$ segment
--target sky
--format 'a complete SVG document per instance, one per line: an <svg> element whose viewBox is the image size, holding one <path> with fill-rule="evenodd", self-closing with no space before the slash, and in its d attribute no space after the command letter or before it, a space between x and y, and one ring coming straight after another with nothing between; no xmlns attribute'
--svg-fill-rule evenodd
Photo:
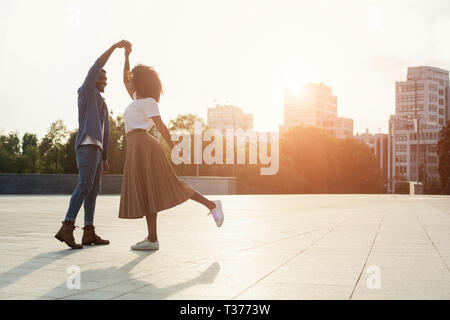
<svg viewBox="0 0 450 320"><path fill-rule="evenodd" d="M81 0L0 0L0 133L5 134L13 131L37 133L41 138L52 122L61 118L70 130L77 129L77 91L93 62L115 42L125 39L133 43L130 64L143 63L154 67L160 74L165 89L159 109L165 123L180 114L195 113L206 120L207 108L220 104L232 104L254 115L254 129L260 131L277 131L283 119L283 94L285 89L299 89L307 82L322 82L331 87L338 100L338 116L354 118L354 132L387 132L387 120L395 109L395 81L405 81L407 66L428 65L450 70L450 42L447 37L450 26L450 0L417 1L411 0L302 1L236 0L93 1ZM122 113L131 101L122 83L123 49L114 51L106 66L108 82L104 95L109 108L115 114Z"/></svg>

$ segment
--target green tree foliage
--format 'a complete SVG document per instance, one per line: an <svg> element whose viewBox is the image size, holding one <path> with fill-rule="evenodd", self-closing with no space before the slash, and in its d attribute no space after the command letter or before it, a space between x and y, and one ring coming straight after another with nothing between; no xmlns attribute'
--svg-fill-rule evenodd
<svg viewBox="0 0 450 320"><path fill-rule="evenodd" d="M18 172L23 173L35 173L39 171L39 165L38 167L39 160L39 156L38 139L36 134L29 133L25 133L22 138L22 152L19 163L19 168Z"/></svg>
<svg viewBox="0 0 450 320"><path fill-rule="evenodd" d="M64 147L65 141L67 138L67 129L62 120L57 120L51 124L46 134L43 138L39 146L41 173L60 173L64 172L64 164L63 166L65 148Z"/></svg>
<svg viewBox="0 0 450 320"><path fill-rule="evenodd" d="M237 176L237 193L267 194L272 193L379 193L383 190L381 173L374 155L367 146L352 139L338 139L328 135L318 128L310 127L296 127L280 137L279 146L279 169L276 175L260 175L261 164L245 164L237 165L215 164L211 165L203 164L198 166L201 175L216 176ZM39 143L35 134L25 133L21 144L17 132L6 135L0 135L0 172L45 173L77 173L75 146L76 131L68 132L64 124L60 119L51 124L46 134ZM110 117L110 140L108 158L111 174L122 174L126 153L126 138L123 115L114 116L111 110ZM197 165L193 164L194 138L194 121L198 120L202 122L202 131L206 129L204 121L199 117L192 114L180 115L169 123L169 128L173 134L186 129L191 135L191 164L172 165L178 175L196 175ZM442 133L439 147L440 157L440 172L448 187L450 171L449 163L450 155L450 130L447 124L446 133ZM159 139L169 160L171 151L164 139ZM153 127L149 133L157 138L161 135ZM227 140L223 144L225 157ZM204 148L210 143L202 143ZM237 159L235 146L234 159ZM248 144L246 150L248 160Z"/></svg>
<svg viewBox="0 0 450 320"><path fill-rule="evenodd" d="M194 134L194 125L195 121L199 121L202 122L202 133L206 128L206 126L204 120L198 116L197 116L193 114L184 114L186 115L179 114L175 120L170 120L169 123L168 127L169 131L174 132L181 130L179 129L187 130L189 133Z"/></svg>
<svg viewBox="0 0 450 320"><path fill-rule="evenodd" d="M76 157L75 144L76 140L77 130L69 132L69 137L67 141L64 145L62 149L63 151L63 164L64 173L73 174L77 174L78 170L76 161Z"/></svg>
<svg viewBox="0 0 450 320"><path fill-rule="evenodd" d="M237 192L241 194L289 194L304 193L305 189L305 179L295 171L294 161L288 156L284 154L280 154L279 165L279 170L277 174L273 175L261 175L260 172L261 165L239 165L236 167L237 187Z"/></svg>
<svg viewBox="0 0 450 320"><path fill-rule="evenodd" d="M26 153L29 149L34 148L38 146L38 139L36 135L36 134L29 133L25 133L22 138L22 149L23 153Z"/></svg>
<svg viewBox="0 0 450 320"><path fill-rule="evenodd" d="M0 173L5 173L16 172L17 170L16 166L15 157L8 152L8 148L5 146L6 142L7 136L1 135L0 138Z"/></svg>
<svg viewBox="0 0 450 320"><path fill-rule="evenodd" d="M368 147L352 139L339 139L328 135L318 128L312 127L296 127L287 132L282 138L280 142L280 153L291 158L293 162L294 172L305 179L304 190L305 193L380 193L382 189L382 183L381 172L377 164L376 158Z"/></svg>
<svg viewBox="0 0 450 320"><path fill-rule="evenodd" d="M334 193L381 193L383 182L382 174L375 156L368 146L348 137L347 139L338 141L337 146L336 155L331 159L336 159L334 164L336 165L334 185L332 189Z"/></svg>
<svg viewBox="0 0 450 320"><path fill-rule="evenodd" d="M7 136L2 136L2 143L6 152L11 155L14 156L19 156L20 152L20 139L17 132L12 132L14 133L11 133Z"/></svg>
<svg viewBox="0 0 450 320"><path fill-rule="evenodd" d="M438 168L440 176L440 181L441 189L442 193L446 194L450 194L450 121L448 121L446 125L442 130L440 134L440 138L438 142L437 149L439 161L439 166Z"/></svg>
<svg viewBox="0 0 450 320"><path fill-rule="evenodd" d="M112 110L110 113L110 140L108 152L108 161L110 169L110 174L122 174L125 160L126 150L126 140L124 120L123 115L118 115L114 118Z"/></svg>
<svg viewBox="0 0 450 320"><path fill-rule="evenodd" d="M20 151L20 140L17 132L13 132L6 135L0 135L0 172L13 172L15 173L19 171Z"/></svg>
<svg viewBox="0 0 450 320"><path fill-rule="evenodd" d="M168 128L171 134L183 134L186 130L191 136L191 150L194 150L194 127L195 121L200 121L202 124L202 131L203 133L206 129L205 121L200 117L196 115L188 113L190 114L179 114L176 119L169 121ZM209 175L207 171L212 171L216 174L211 175L220 175L218 173L217 166L206 166L209 167L205 170L206 165L199 165L193 164L194 159L193 156L193 152L191 152L191 164L186 164L182 163L178 165L173 165L171 158L171 152L170 148L164 139L160 139L161 142L166 155L170 161L174 170L178 175L187 176L195 176L197 171L198 166L199 175Z"/></svg>

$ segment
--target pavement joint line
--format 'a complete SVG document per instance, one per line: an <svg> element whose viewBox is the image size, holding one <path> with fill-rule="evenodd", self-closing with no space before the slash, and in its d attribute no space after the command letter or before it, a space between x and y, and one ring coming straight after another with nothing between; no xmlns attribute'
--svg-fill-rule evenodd
<svg viewBox="0 0 450 320"><path fill-rule="evenodd" d="M56 298L58 299L64 299L69 297L78 295L82 294L96 290L99 290L117 285L123 284L127 282L137 280L148 277L148 276L152 276L166 272L168 270L164 270L158 272L145 274L138 277L131 278L108 284L101 287L93 288L92 289L84 290L83 292L75 293L66 296L60 297ZM148 284L146 284L141 287L131 290L128 292L124 293L110 299L112 299L130 293L136 290L138 290L144 287L148 286ZM188 270L196 266L200 265L202 264L197 264L183 270ZM173 267L175 268L179 266L179 264L175 264L177 265L170 265L169 268ZM168 278L162 278L163 280Z"/></svg>
<svg viewBox="0 0 450 320"><path fill-rule="evenodd" d="M311 233L322 229L326 229L328 227L320 227L307 231L306 231L293 235L278 239L271 241L264 242L264 243L249 247L237 250L230 253L231 254L246 251L250 250L267 245L269 245L277 242L282 241ZM223 255L217 256L219 257L224 255L226 254L221 254Z"/></svg>
<svg viewBox="0 0 450 320"><path fill-rule="evenodd" d="M209 263L218 259L223 256L233 254L244 251L253 249L259 247L274 243L275 242L282 241L291 238L307 234L324 228L326 227L321 227L298 234L291 236L275 240L276 241L267 242L255 246L242 249L219 255L213 258L207 258L206 261L200 261L189 267L175 274L179 274L196 267ZM110 286L133 280L137 280L149 276L149 274L127 280L113 284L108 285L103 288ZM149 286L146 284L141 287L131 290L130 291L111 298L111 300L143 288ZM160 280L164 280L168 278L168 277L160 279ZM90 291L94 289L85 291ZM160 273L165 271L161 271ZM100 288L95 289L96 290Z"/></svg>
<svg viewBox="0 0 450 320"><path fill-rule="evenodd" d="M234 300L245 292L259 283L266 278L291 261L311 247L322 239L333 231L334 231L334 227L330 229L323 235L314 241L309 245L298 252L292 257L285 261L277 267L265 275L249 286L230 299Z"/></svg>
<svg viewBox="0 0 450 320"><path fill-rule="evenodd" d="M299 234L292 236L287 237L273 241L264 243L259 245L243 249L237 250L232 252L219 255L213 258L207 258L206 261L199 262L175 274L179 274L191 269L205 264L214 261L223 256L240 252L253 249L262 246L274 243L275 242L298 236L307 234L321 229L325 229L327 227L321 227L309 231L303 232ZM247 288L237 295L231 298L232 300L250 288L281 267L287 263L291 261L300 254L308 249L327 235L336 229L336 228L353 219L349 219L339 223L335 226L331 228L328 232L308 246L295 254L294 256L285 262L265 276ZM109 300L115 299L143 288L149 286L149 284L146 284L141 287L137 288L113 297ZM142 276L131 279L117 283L118 284L124 282L133 280L137 280L148 276L148 274ZM158 280L164 280L172 276L171 274L170 276ZM114 285L116 284L106 285L105 287ZM86 291L87 292L95 289L91 289Z"/></svg>
<svg viewBox="0 0 450 320"><path fill-rule="evenodd" d="M201 261L193 263L194 264L190 266L175 274L179 274L191 269L216 260L221 257L227 255L234 254L240 252L257 248L263 246L272 244L276 242L281 241L303 235L308 234L315 231L327 228L328 227L320 227L314 229L290 236L279 239L273 241L265 242L261 244L254 246L219 255L213 258L206 258L205 261ZM159 271L161 272L151 273L145 274L138 277L132 278L122 281L120 281L100 287L89 289L82 292L84 293L91 292L97 290L109 287L130 281L137 280L151 276L163 273L166 271ZM340 225L350 220L352 220L359 217L356 217L339 223L333 228L330 231L306 248L299 252L292 258L278 267L277 269L281 267L293 259L298 255L302 253L307 249L317 242ZM124 295L135 291L143 288L149 286L149 284L145 284L145 285L127 292L111 298L114 299ZM78 295L83 293L75 293L61 297L57 297L54 299L62 299ZM177 264L168 267L173 267L177 268L181 264ZM160 279L158 280L163 280L168 278L172 275ZM53 257L47 257L45 258L53 259ZM100 263L98 261L93 263ZM92 263L85 263L87 264L93 264ZM244 293L248 288L243 291ZM271 273L275 271L274 269Z"/></svg>
<svg viewBox="0 0 450 320"><path fill-rule="evenodd" d="M385 216L385 212L382 217L378 226L377 231L374 238L369 251L366 258L363 266L356 282L351 293L349 300L352 300L352 298L359 282L361 278L366 266L372 250L379 233L379 231L383 222Z"/></svg>
<svg viewBox="0 0 450 320"><path fill-rule="evenodd" d="M151 284L144 284L143 286L133 289L129 291L110 298L109 300L117 299L118 298L125 295L136 291L149 286ZM202 265L206 263L207 262L203 263L198 263L186 268L185 268L181 271L175 273L175 275L177 275L185 272L186 271ZM165 277L163 277L157 280L165 280L170 278L173 277L173 274L170 274ZM143 275L145 276L138 277L131 279L125 281L138 280L146 277L149 275ZM160 271L162 272L158 272L158 273L162 273L165 271Z"/></svg>
<svg viewBox="0 0 450 320"><path fill-rule="evenodd" d="M257 284L278 270L285 265L290 262L313 246L317 243L335 230L341 225L353 219L349 219L339 223L330 229L323 235L314 241L309 245L298 252L292 257L290 258L274 269L243 290L236 295L231 298L231 300L235 300L238 296L242 295L243 293Z"/></svg>
<svg viewBox="0 0 450 320"><path fill-rule="evenodd" d="M252 247L250 247L219 255L213 258L207 258L206 261L200 261L195 263L191 266L175 274L179 274L191 269L214 261L223 256L233 254L244 251L253 249L259 247L274 243L275 242L282 241L291 238L307 234L319 230L327 228L325 227L321 227L294 235L279 239L270 242L266 242ZM137 280L165 272L166 271L159 271L161 272L146 274L141 276L110 284L100 287L87 290L83 292L84 293L109 287L130 281ZM129 291L110 298L111 300L130 293L148 286L150 284L146 284L142 286ZM74 293L70 295L62 297L56 299L63 299L80 294L82 293ZM175 268L180 265L178 264L173 266ZM164 280L170 277L160 279L158 280Z"/></svg>
<svg viewBox="0 0 450 320"><path fill-rule="evenodd" d="M448 264L447 264L445 260L436 246L434 242L431 238L428 232L422 222L418 215L416 215L417 219L418 219L419 223L427 235L431 243L441 259L449 272L450 272L450 268Z"/></svg>
<svg viewBox="0 0 450 320"><path fill-rule="evenodd" d="M293 268L292 275L300 279L315 277L345 280L347 284L338 293L319 286L304 291L289 280L280 295L330 298L329 292L348 300L353 288L352 300L372 296L365 293L366 268L375 262L371 252L380 253L392 272L400 272L403 265L395 263L399 257L419 256L425 263L421 271L433 278L431 282L422 281L412 288L401 281L392 284L391 291L373 292L378 298L399 298L404 293L408 296L447 297L450 292L441 281L447 279L450 264L446 251L448 240L450 198L425 198L431 201L402 196L360 195L367 200L352 202L353 196L330 196L322 201L320 197L287 197L285 206L289 211L282 215L276 202L284 197L269 197L266 208L273 209L258 215L240 211L238 206L232 208L237 217L244 215L246 224L235 223L215 240L221 246L190 237L190 245L196 246L194 256L182 248L177 247L178 236L167 243L168 247L159 255L147 258L147 254L142 255L145 261L133 263L135 254L124 254L130 234L120 238L119 245L113 250L96 250L73 255L47 253L45 249L51 251L53 247L45 248L50 241L41 241L45 235L27 230L15 218L0 216L4 229L0 236L4 243L0 249L5 263L0 272L6 272L3 286L14 281L18 284L8 289L10 295L28 295L34 299L60 299L64 296L68 299L178 299L179 295L187 297L207 297L223 286L222 299L229 299L295 255L299 255L238 296L234 301L255 295L270 294L270 283L289 275L292 266L306 266L306 270ZM81 266L86 282L81 290L65 290L63 267L74 263ZM35 219L28 211L18 209L21 214L32 217L32 221L47 231L53 229L53 224L40 220L53 218L48 214ZM333 255L333 261L340 262L347 272L331 275L327 271L333 265L327 266L327 251ZM115 222L102 224L112 232L134 232L137 227L120 226ZM245 196L235 197L240 201L245 199L247 208L251 201L259 201L259 197ZM178 230L174 223L178 218L165 221L169 229ZM9 202L5 205L21 206L23 201L19 198ZM439 266L438 255L444 260L447 273ZM230 284L230 277L236 266L239 274ZM43 287L29 290L25 287L35 283ZM318 273L313 269L322 265L325 273ZM116 200L106 202L105 206L114 207ZM243 268L249 263L258 268ZM364 239L363 243L355 242L360 236ZM27 199L26 206L31 205L33 199ZM42 246L36 247L34 242L42 242ZM37 272L27 276L35 267ZM421 204L428 205L430 209L422 208ZM310 245L306 252L298 253ZM7 294L0 293L2 297L8 298ZM340 224L334 232L330 230ZM57 272L55 280L52 270ZM390 248L391 244L395 245L397 249ZM233 266L238 257L240 262ZM99 213L106 216L106 210ZM19 269L9 271L13 266ZM271 236L266 235L271 228ZM127 268L126 264L136 267ZM301 210L297 204L303 204ZM273 222L276 228L270 227Z"/></svg>
<svg viewBox="0 0 450 320"><path fill-rule="evenodd" d="M301 254L306 251L336 229L343 224L349 221L359 218L358 216L357 216L341 222L336 225L330 229L327 233L320 237L305 248L298 252L291 258L282 263L282 264L264 276L262 277L254 283L239 293L231 298L231 301L235 299L246 291L260 282L291 261ZM322 227L324 228L317 228L319 229L323 229L327 227ZM371 214L375 214L377 213L373 213ZM383 217L384 219L384 214Z"/></svg>

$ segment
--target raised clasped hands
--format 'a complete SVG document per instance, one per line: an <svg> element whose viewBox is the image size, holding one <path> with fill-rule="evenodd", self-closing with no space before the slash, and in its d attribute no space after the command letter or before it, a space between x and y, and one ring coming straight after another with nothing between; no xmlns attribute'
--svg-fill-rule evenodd
<svg viewBox="0 0 450 320"><path fill-rule="evenodd" d="M114 45L115 48L125 48L129 46L131 49L131 43L129 41L125 40L122 40L120 41L115 44Z"/></svg>
<svg viewBox="0 0 450 320"><path fill-rule="evenodd" d="M126 42L128 43L124 46L125 50L125 55L127 58L130 54L132 50L132 44L130 42Z"/></svg>

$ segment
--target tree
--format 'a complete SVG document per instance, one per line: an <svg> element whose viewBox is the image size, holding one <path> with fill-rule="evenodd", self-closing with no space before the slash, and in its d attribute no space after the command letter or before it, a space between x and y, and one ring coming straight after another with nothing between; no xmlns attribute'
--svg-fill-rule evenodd
<svg viewBox="0 0 450 320"><path fill-rule="evenodd" d="M169 123L168 127L169 131L174 132L175 132L181 129L183 130L187 130L190 134L194 134L194 125L195 121L200 121L202 124L202 133L206 128L206 126L204 120L200 117L196 115L192 114L188 113L190 114L181 115L183 114L178 115L176 119L174 120L170 120Z"/></svg>
<svg viewBox="0 0 450 320"><path fill-rule="evenodd" d="M25 133L22 138L22 152L19 163L19 168L18 172L23 173L36 173L38 170L39 153L38 144L38 139L36 134L29 133Z"/></svg>
<svg viewBox="0 0 450 320"><path fill-rule="evenodd" d="M64 173L70 174L74 174L78 173L76 158L75 144L76 140L77 130L76 130L69 132L69 137L67 141L63 147L63 156L62 165Z"/></svg>
<svg viewBox="0 0 450 320"><path fill-rule="evenodd" d="M351 138L338 141L336 153L331 159L335 159L336 171L336 179L333 183L333 193L378 193L382 192L382 187L383 181L381 172L375 156L368 146Z"/></svg>
<svg viewBox="0 0 450 320"><path fill-rule="evenodd" d="M36 134L29 133L25 133L22 138L22 151L25 152L29 149L32 148L37 147L38 145L38 139L36 135Z"/></svg>
<svg viewBox="0 0 450 320"><path fill-rule="evenodd" d="M305 178L296 172L294 162L289 156L280 153L279 166L279 171L274 175L261 175L260 172L261 165L239 165L236 167L237 185L237 193L242 194L291 194L304 193L305 187Z"/></svg>
<svg viewBox="0 0 450 320"><path fill-rule="evenodd" d="M352 139L339 139L329 135L319 128L313 127L303 127L299 126L292 129L282 136L280 143L280 154L287 156L292 159L293 172L305 179L304 192L309 193L380 193L382 189L381 171L378 166L376 159L371 150L366 146Z"/></svg>
<svg viewBox="0 0 450 320"><path fill-rule="evenodd" d="M329 136L320 129L315 127L295 127L282 136L280 143L280 152L293 159L294 165L293 171L305 178L305 193L332 193L332 187L333 183L336 179L336 165L333 163L334 159L330 156L336 150L337 138Z"/></svg>
<svg viewBox="0 0 450 320"><path fill-rule="evenodd" d="M39 146L40 161L42 173L59 173L63 172L64 152L64 144L67 137L67 129L62 120L57 120L51 124L46 134L43 138Z"/></svg>
<svg viewBox="0 0 450 320"><path fill-rule="evenodd" d="M2 135L0 137L0 172L11 173L18 172L19 168L20 146L20 140L17 132L11 132L8 136Z"/></svg>
<svg viewBox="0 0 450 320"><path fill-rule="evenodd" d="M17 132L13 132L6 136L2 136L2 141L5 151L12 156L18 156L20 153L20 139Z"/></svg>
<svg viewBox="0 0 450 320"><path fill-rule="evenodd" d="M123 174L123 169L125 161L126 151L126 139L124 119L123 115L119 114L114 119L113 114L113 110L110 113L110 140L108 152L108 161L110 169L109 173L114 174Z"/></svg>
<svg viewBox="0 0 450 320"><path fill-rule="evenodd" d="M203 119L196 115L190 113L188 114L179 114L175 120L170 120L168 127L169 131L173 134L178 133L183 133L183 131L187 131L191 136L191 150L193 150L194 140L193 138L195 121L200 121L202 124L202 132L204 132L207 128ZM167 143L163 142L162 145L167 157L169 158L175 171L179 175L196 175L196 167L200 165L190 164L186 164L182 163L176 166L173 165L170 155L171 151ZM191 154L191 163L193 163L193 151Z"/></svg>
<svg viewBox="0 0 450 320"><path fill-rule="evenodd" d="M16 172L15 161L14 157L9 154L5 146L5 142L7 137L1 134L0 139L0 173L3 173Z"/></svg>
<svg viewBox="0 0 450 320"><path fill-rule="evenodd" d="M439 159L439 164L438 169L440 177L441 192L445 194L450 194L450 121L448 121L446 125L442 130L440 134L440 138L437 145L437 151Z"/></svg>

